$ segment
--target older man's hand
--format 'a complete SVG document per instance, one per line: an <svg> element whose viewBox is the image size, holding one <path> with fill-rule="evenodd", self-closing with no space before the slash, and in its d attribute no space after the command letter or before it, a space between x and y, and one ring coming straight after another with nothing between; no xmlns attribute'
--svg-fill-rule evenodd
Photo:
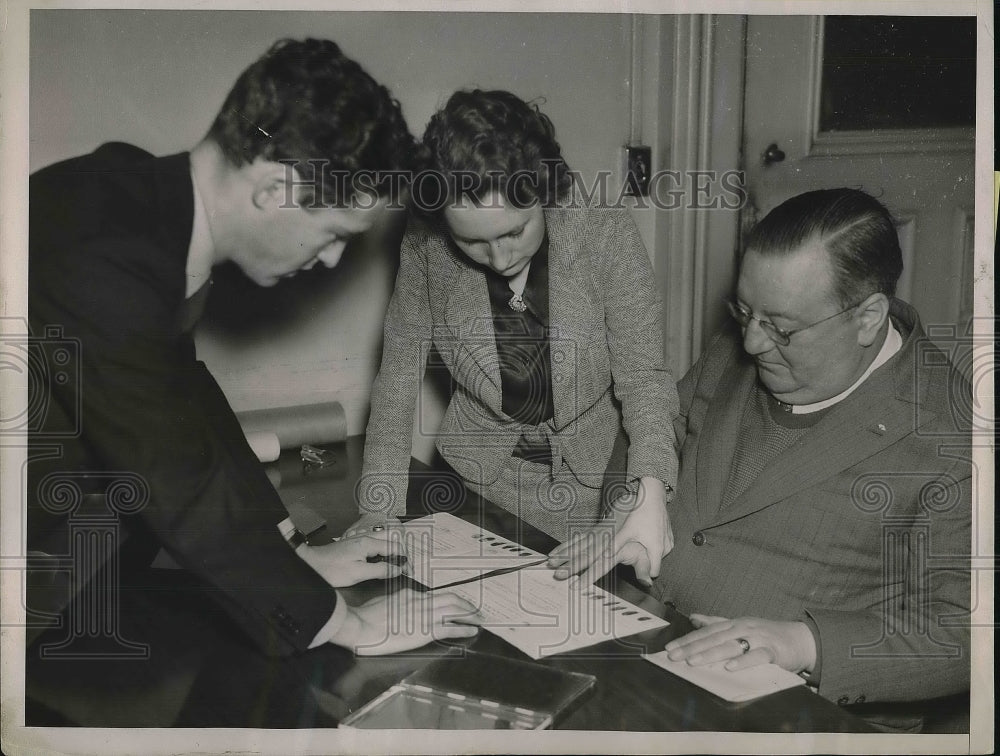
<svg viewBox="0 0 1000 756"><path fill-rule="evenodd" d="M640 581L648 585L659 573L661 560L673 547L674 540L666 503L666 492L663 483L656 478L645 477L640 480L638 493L625 495L614 502L612 516L598 523L586 532L578 534L549 553L548 567L555 569L555 579L565 579L582 571L581 580L586 584L592 583L619 563L631 565Z"/></svg>
<svg viewBox="0 0 1000 756"><path fill-rule="evenodd" d="M685 660L693 666L728 660L724 668L734 671L772 662L793 673L812 670L815 665L817 651L813 634L805 622L787 622L748 617L733 619L691 613L690 619L697 629L667 644L665 648L672 661Z"/></svg>

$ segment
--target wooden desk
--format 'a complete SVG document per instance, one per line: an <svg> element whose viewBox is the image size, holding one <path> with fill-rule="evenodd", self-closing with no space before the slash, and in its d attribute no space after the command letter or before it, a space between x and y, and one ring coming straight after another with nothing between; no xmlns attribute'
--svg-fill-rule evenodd
<svg viewBox="0 0 1000 756"><path fill-rule="evenodd" d="M504 641L484 630L475 639L435 644L396 656L356 658L344 649L328 646L291 659L268 658L254 650L211 599L210 590L179 570L151 570L122 588L122 637L151 644L151 656L145 660L45 660L29 649L26 677L27 724L106 726L263 727L272 728L329 727L394 683L456 645L499 656L527 658ZM873 732L861 719L802 687L744 704L729 704L641 659L642 647L626 641L605 643L568 656L551 657L538 663L597 676L596 689L555 724L561 729L647 731L698 730L773 732ZM339 457L332 467L304 472L296 453L287 453L268 470L293 518L311 510L327 520L326 538L341 532L356 518L353 490L360 473L363 439L354 438L333 447ZM440 497L441 476L416 462L412 470L408 514L420 516L439 506L544 553L556 545L552 539L499 508L468 495L456 512L453 496ZM668 640L690 629L687 619L643 593L630 579L630 570L618 570L607 576L599 585L672 622L648 643L656 651ZM343 591L354 604L385 591L387 583L374 581Z"/></svg>

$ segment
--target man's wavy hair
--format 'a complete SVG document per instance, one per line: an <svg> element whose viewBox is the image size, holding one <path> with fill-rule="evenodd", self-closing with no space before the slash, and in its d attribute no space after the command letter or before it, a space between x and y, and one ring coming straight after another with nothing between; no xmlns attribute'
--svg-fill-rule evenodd
<svg viewBox="0 0 1000 756"><path fill-rule="evenodd" d="M370 172L373 179L364 178L363 187L382 195L394 184L390 172L410 171L417 151L414 137L409 133L398 102L354 61L344 55L337 44L329 40L307 39L301 41L282 39L239 76L208 133L235 167L250 163L257 158L294 165L304 183L315 187L314 202L323 205L344 205L357 193L359 172Z"/></svg>
<svg viewBox="0 0 1000 756"><path fill-rule="evenodd" d="M539 203L544 207L551 207L567 197L571 189L572 180L555 136L555 129L549 118L534 103L529 104L508 91L475 89L455 92L443 108L433 115L423 137L425 170L415 176L413 190L416 209L427 215L438 216L443 209L453 203L465 199L481 204L494 192L510 205L523 208Z"/></svg>
<svg viewBox="0 0 1000 756"><path fill-rule="evenodd" d="M814 241L821 243L829 254L834 274L834 290L831 294L843 308L853 305L878 292L892 298L903 267L902 256L895 224L888 210L876 199L863 191L847 188L812 191L790 198L767 214L750 232L745 248L762 255L787 255Z"/></svg>

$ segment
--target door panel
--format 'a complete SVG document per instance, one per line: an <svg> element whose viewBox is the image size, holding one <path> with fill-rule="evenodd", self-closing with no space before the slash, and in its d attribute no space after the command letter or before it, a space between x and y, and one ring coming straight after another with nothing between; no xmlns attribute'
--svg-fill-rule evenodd
<svg viewBox="0 0 1000 756"><path fill-rule="evenodd" d="M824 17L813 16L752 16L748 17L745 119L743 153L750 207L748 223L791 196L814 189L847 186L863 189L881 200L898 221L905 268L897 293L916 307L926 325L941 325L963 332L971 316L972 258L972 212L974 201L974 133L971 128L911 129L823 132L818 129L821 92ZM785 154L783 161L765 161L764 154L772 143Z"/></svg>

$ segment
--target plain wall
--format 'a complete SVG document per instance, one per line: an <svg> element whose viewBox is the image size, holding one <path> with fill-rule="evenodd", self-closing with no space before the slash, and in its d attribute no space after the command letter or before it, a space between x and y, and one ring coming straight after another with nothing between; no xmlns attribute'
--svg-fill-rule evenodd
<svg viewBox="0 0 1000 756"><path fill-rule="evenodd" d="M456 88L475 86L508 89L526 99L544 97L543 109L553 120L568 163L589 179L599 170L611 170L620 181L621 146L630 138L631 21L627 15L585 14L147 11L33 11L31 15L31 170L113 140L128 141L159 155L187 150L203 136L235 77L277 38L314 36L334 39L399 99L411 130L419 136L430 116ZM381 327L397 261L398 221L352 249L335 271L309 273L267 292L216 284L208 317L198 333L198 350L237 410L339 398L346 408L349 434L363 432L381 348ZM439 399L430 394L422 411L431 418L440 412ZM430 441L416 439L415 453L424 457ZM225 299L241 301L234 313ZM644 235L652 224L639 219Z"/></svg>

